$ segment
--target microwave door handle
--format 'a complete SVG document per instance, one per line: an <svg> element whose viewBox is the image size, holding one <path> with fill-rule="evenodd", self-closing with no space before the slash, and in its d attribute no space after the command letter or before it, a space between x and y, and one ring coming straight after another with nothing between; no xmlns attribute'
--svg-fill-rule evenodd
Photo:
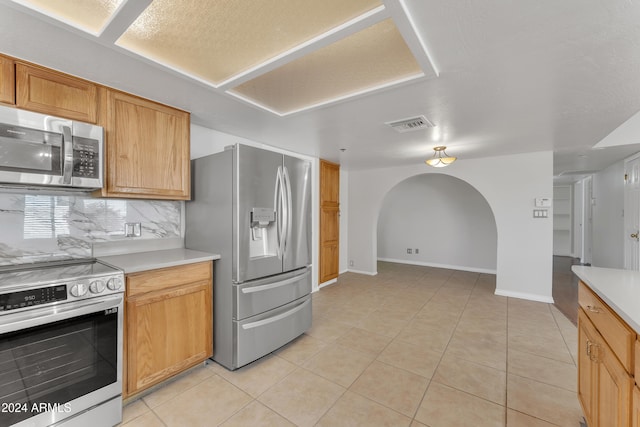
<svg viewBox="0 0 640 427"><path fill-rule="evenodd" d="M61 126L63 137L62 146L63 144L63 184L67 185L71 185L72 174L73 168L73 142L72 138L71 129L69 126Z"/></svg>

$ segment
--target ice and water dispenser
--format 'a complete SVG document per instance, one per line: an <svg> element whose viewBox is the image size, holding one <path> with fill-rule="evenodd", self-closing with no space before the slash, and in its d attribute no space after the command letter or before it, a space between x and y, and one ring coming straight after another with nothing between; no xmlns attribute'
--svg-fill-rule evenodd
<svg viewBox="0 0 640 427"><path fill-rule="evenodd" d="M263 208L255 207L251 209L251 221L250 225L251 229L250 238L250 258L257 258L278 256L277 250L278 246L277 236L278 230L277 231L276 212L271 208Z"/></svg>

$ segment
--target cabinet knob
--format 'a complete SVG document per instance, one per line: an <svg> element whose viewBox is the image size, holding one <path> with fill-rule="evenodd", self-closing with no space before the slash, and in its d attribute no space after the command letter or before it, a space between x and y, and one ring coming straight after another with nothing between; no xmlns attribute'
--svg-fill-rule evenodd
<svg viewBox="0 0 640 427"><path fill-rule="evenodd" d="M633 233L629 236L634 239L639 240L639 238L640 230L639 232Z"/></svg>

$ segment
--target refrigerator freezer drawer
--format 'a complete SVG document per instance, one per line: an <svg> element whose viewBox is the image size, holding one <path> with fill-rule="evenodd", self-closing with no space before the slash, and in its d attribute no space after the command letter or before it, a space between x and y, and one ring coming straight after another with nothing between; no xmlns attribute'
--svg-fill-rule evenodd
<svg viewBox="0 0 640 427"><path fill-rule="evenodd" d="M236 329L237 345L235 368L243 366L277 349L303 333L310 328L312 320L312 309L311 296L309 295L280 308L239 322L233 321Z"/></svg>
<svg viewBox="0 0 640 427"><path fill-rule="evenodd" d="M234 285L236 295L235 298L236 305L234 315L234 320L242 320L284 305L290 302L298 299L306 295L310 294L312 286L311 279L311 269L307 268L298 271L266 280L260 280L238 285Z"/></svg>

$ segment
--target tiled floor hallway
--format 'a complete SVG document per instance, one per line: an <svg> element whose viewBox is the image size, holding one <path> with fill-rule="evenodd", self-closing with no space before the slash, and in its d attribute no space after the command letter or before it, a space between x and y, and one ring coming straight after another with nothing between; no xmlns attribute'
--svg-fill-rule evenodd
<svg viewBox="0 0 640 427"><path fill-rule="evenodd" d="M576 395L576 327L552 305L496 296L494 276L481 274L380 262L378 276L371 277L349 273L341 276L338 283L322 289L313 295L314 323L310 331L277 352L235 372L230 372L214 363L197 369L124 408L126 426L341 426L453 426L579 426L582 417Z"/></svg>

